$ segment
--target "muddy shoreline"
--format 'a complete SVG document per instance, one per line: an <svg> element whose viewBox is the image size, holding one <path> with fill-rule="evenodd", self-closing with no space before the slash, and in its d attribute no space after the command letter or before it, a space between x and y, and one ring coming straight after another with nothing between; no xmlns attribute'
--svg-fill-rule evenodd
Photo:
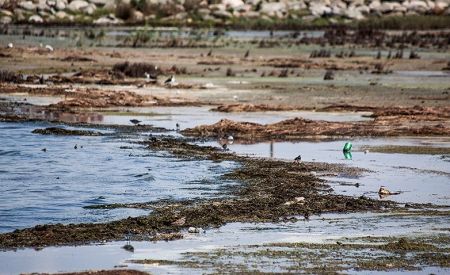
<svg viewBox="0 0 450 275"><path fill-rule="evenodd" d="M388 208L397 207L396 203L369 199L364 197L355 198L332 194L329 186L322 180L313 175L310 171L317 171L340 174L344 173L356 175L362 172L360 169L324 163L308 163L298 164L280 161L241 157L210 147L205 147L189 144L180 139L166 138L159 139L154 137L144 143L149 149L167 151L179 157L210 159L216 161L231 160L239 163L241 167L223 176L223 180L236 180L242 184L236 187L230 187L227 191L234 198L224 199L189 201L181 203L173 202L161 207L152 207L153 211L147 216L132 218L101 224L67 224L41 225L0 235L0 249L13 249L23 247L40 247L56 245L75 245L116 240L122 240L128 235L132 234L132 239L139 240L154 240L159 234L176 233L188 227L215 227L231 222L245 222L282 221L286 218L299 215L307 218L311 215L329 212L379 211ZM149 208L145 204L141 208ZM183 223L177 223L181 218Z"/></svg>

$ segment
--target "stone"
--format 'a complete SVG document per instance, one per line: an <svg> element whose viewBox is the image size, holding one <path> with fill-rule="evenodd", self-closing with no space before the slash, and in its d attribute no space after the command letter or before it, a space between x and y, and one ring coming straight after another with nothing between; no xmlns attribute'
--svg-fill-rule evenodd
<svg viewBox="0 0 450 275"><path fill-rule="evenodd" d="M354 7L351 7L345 11L345 16L351 19L361 20L365 18L362 13L358 9Z"/></svg>
<svg viewBox="0 0 450 275"><path fill-rule="evenodd" d="M66 12L62 11L59 11L55 13L54 16L59 19L64 19L68 16Z"/></svg>
<svg viewBox="0 0 450 275"><path fill-rule="evenodd" d="M86 14L90 15L94 14L94 13L97 8L98 7L94 4L87 4L89 5L85 8L81 10Z"/></svg>
<svg viewBox="0 0 450 275"><path fill-rule="evenodd" d="M223 10L217 10L215 11L211 14L217 18L224 19L228 19L232 17L232 14L230 12Z"/></svg>
<svg viewBox="0 0 450 275"><path fill-rule="evenodd" d="M87 1L79 0L75 0L71 2L70 3L67 7L67 9L73 12L81 12L81 11L89 6L89 3L85 2Z"/></svg>
<svg viewBox="0 0 450 275"><path fill-rule="evenodd" d="M211 13L209 9L203 8L199 9L198 8L197 12L199 15L203 17L203 16L210 15L210 13Z"/></svg>
<svg viewBox="0 0 450 275"><path fill-rule="evenodd" d="M13 17L11 16L13 16L13 12L10 11L5 9L1 9L0 11L0 15L7 16Z"/></svg>
<svg viewBox="0 0 450 275"><path fill-rule="evenodd" d="M28 20L29 23L43 23L44 21L42 17L38 15L32 15Z"/></svg>
<svg viewBox="0 0 450 275"><path fill-rule="evenodd" d="M376 1L372 1L369 5L370 6L368 6L371 11L375 11L378 12L381 6L381 2L378 0L374 0Z"/></svg>
<svg viewBox="0 0 450 275"><path fill-rule="evenodd" d="M285 3L281 2L273 2L271 3L263 3L259 12L265 14L269 16L276 16L280 14L278 13L286 13L287 11L287 7Z"/></svg>
<svg viewBox="0 0 450 275"><path fill-rule="evenodd" d="M48 7L46 0L39 0L39 1L36 6L36 8L40 11L50 11L51 9L49 5Z"/></svg>
<svg viewBox="0 0 450 275"><path fill-rule="evenodd" d="M332 9L322 3L318 2L312 2L314 3L310 3L309 9L312 15L318 17L329 14L332 14Z"/></svg>
<svg viewBox="0 0 450 275"><path fill-rule="evenodd" d="M403 6L409 10L414 11L420 13L424 13L428 11L429 9L429 8L426 2L422 1L414 0L409 2L409 5Z"/></svg>
<svg viewBox="0 0 450 275"><path fill-rule="evenodd" d="M23 1L25 2L21 2L17 5L21 8L25 10L32 11L36 10L36 5L34 4L30 1Z"/></svg>
<svg viewBox="0 0 450 275"><path fill-rule="evenodd" d="M113 2L115 1L101 0L89 0L89 3L95 4L97 6L101 7L105 6L108 2Z"/></svg>
<svg viewBox="0 0 450 275"><path fill-rule="evenodd" d="M139 22L144 21L144 14L142 12L135 10L133 13L133 17L132 17L135 22Z"/></svg>
<svg viewBox="0 0 450 275"><path fill-rule="evenodd" d="M3 16L1 17L0 18L0 24L5 25L12 23L12 18L9 16Z"/></svg>
<svg viewBox="0 0 450 275"><path fill-rule="evenodd" d="M243 6L244 4L245 3L241 0L222 0L222 4L226 6L228 8L232 8L234 9L240 6Z"/></svg>
<svg viewBox="0 0 450 275"><path fill-rule="evenodd" d="M262 15L259 12L255 11L249 11L245 13L244 16L244 17L249 18L255 19L260 17Z"/></svg>
<svg viewBox="0 0 450 275"><path fill-rule="evenodd" d="M67 5L67 1L65 0L56 0L55 8L60 11L65 9Z"/></svg>
<svg viewBox="0 0 450 275"><path fill-rule="evenodd" d="M24 14L24 10L20 9L14 9L14 15L17 21L21 22L26 20L26 18Z"/></svg>
<svg viewBox="0 0 450 275"><path fill-rule="evenodd" d="M107 15L109 16L105 16L98 19L93 22L96 25L115 25L123 23L123 21L117 18L113 15Z"/></svg>

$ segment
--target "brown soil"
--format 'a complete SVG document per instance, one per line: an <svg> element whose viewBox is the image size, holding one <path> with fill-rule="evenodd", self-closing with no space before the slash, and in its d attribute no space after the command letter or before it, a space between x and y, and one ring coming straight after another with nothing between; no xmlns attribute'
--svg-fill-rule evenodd
<svg viewBox="0 0 450 275"><path fill-rule="evenodd" d="M450 108L425 108L417 107L415 108L384 108L375 109L373 114L374 120L361 122L340 122L316 121L300 118L291 119L272 124L263 125L255 123L243 122L236 122L224 119L212 125L206 125L184 130L182 134L193 136L222 138L230 135L243 140L249 140L254 141L276 139L302 139L310 137L365 136L446 136L450 135L450 127L449 122L450 112Z"/></svg>
<svg viewBox="0 0 450 275"><path fill-rule="evenodd" d="M272 106L265 104L231 104L227 105L221 105L215 108L211 109L211 111L222 112L230 113L231 112L252 112L273 111L289 111L294 110L294 108L286 106Z"/></svg>

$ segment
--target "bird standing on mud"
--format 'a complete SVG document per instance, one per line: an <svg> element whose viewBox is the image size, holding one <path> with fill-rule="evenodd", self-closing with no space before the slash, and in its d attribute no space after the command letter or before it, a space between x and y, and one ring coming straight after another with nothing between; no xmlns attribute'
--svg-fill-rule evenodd
<svg viewBox="0 0 450 275"><path fill-rule="evenodd" d="M226 143L222 145L222 148L224 151L228 151L229 150L227 144Z"/></svg>
<svg viewBox="0 0 450 275"><path fill-rule="evenodd" d="M171 75L164 83L165 85L169 85L171 86L175 84L175 79L174 75Z"/></svg>
<svg viewBox="0 0 450 275"><path fill-rule="evenodd" d="M294 163L300 163L301 161L301 155L299 155L294 159Z"/></svg>
<svg viewBox="0 0 450 275"><path fill-rule="evenodd" d="M137 126L139 126L139 125L142 121L135 119L131 119L130 122Z"/></svg>

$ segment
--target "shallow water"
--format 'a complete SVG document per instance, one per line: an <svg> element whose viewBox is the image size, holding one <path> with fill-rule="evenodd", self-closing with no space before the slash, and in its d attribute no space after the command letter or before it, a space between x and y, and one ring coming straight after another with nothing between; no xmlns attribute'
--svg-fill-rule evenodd
<svg viewBox="0 0 450 275"><path fill-rule="evenodd" d="M332 186L335 192L342 194L359 196L363 195L373 198L378 198L378 189L382 186L386 186L389 190L402 192L401 194L384 198L400 202L433 203L437 204L450 205L450 166L448 160L442 157L444 155L374 153L370 152L366 154L358 149L367 146L398 145L450 147L450 140L446 138L361 138L352 140L353 146L352 159L347 159L342 151L343 146L348 140L313 142L308 141L300 142L271 142L252 144L240 144L236 143L227 145L230 151L242 154L263 157L271 157L292 161L296 156L301 155L303 161L312 161L332 163L340 163L371 170L371 173L364 173L360 178L347 178L342 176L326 178L332 182ZM220 142L202 143L206 145L221 146ZM353 185L359 182L359 188Z"/></svg>
<svg viewBox="0 0 450 275"><path fill-rule="evenodd" d="M258 245L277 242L301 242L326 243L347 237L352 238L371 236L425 236L445 232L445 229L450 221L448 217L418 217L363 213L364 214L327 214L320 217L314 215L309 221L301 220L294 223L262 223L258 224L242 223L231 223L216 229L207 230L204 234L186 234L184 239L168 242L131 242L135 249L134 254L119 248L127 242L114 242L101 245L70 247L51 247L38 251L31 249L26 249L15 251L0 252L0 264L3 268L0 274L31 272L66 272L93 269L111 269L118 265L125 265L129 268L149 271L153 274L165 274L169 273L182 274L202 274L204 270L187 269L175 266L159 265L143 265L126 263L128 259L135 259L178 260L183 258L182 253L191 252L205 252L220 248L236 248L244 250L245 245ZM434 268L427 268L419 274L443 273L446 269Z"/></svg>
<svg viewBox="0 0 450 275"><path fill-rule="evenodd" d="M93 137L40 135L30 133L33 129L51 126L45 123L0 123L0 189L0 232L33 226L37 224L58 223L100 222L145 214L149 211L130 209L100 210L90 210L81 208L88 205L155 201L163 199L182 199L204 197L215 197L224 195L222 188L231 183L218 180L219 176L233 168L236 164L229 162L216 163L209 161L197 161L177 159L169 155L142 149L140 145L131 145L133 149L121 150L120 146L131 146L127 142L108 136ZM74 144L78 144L78 149L74 149ZM45 147L47 152L41 151Z"/></svg>
<svg viewBox="0 0 450 275"><path fill-rule="evenodd" d="M214 107L208 106L203 106L201 107L148 107L116 108L112 109L107 113L103 113L103 118L102 123L109 124L131 124L130 119L136 118L142 120L142 124L150 124L159 127L163 127L169 129L174 129L176 124L179 123L180 129L191 128L201 125L213 124L222 119L228 119L236 121L243 121L265 124L273 123L288 119L292 119L296 117L302 117L307 119L337 121L362 121L371 119L362 116L370 113L356 113L328 112L298 111L274 112L229 113L208 111ZM114 112L121 114L114 114Z"/></svg>

